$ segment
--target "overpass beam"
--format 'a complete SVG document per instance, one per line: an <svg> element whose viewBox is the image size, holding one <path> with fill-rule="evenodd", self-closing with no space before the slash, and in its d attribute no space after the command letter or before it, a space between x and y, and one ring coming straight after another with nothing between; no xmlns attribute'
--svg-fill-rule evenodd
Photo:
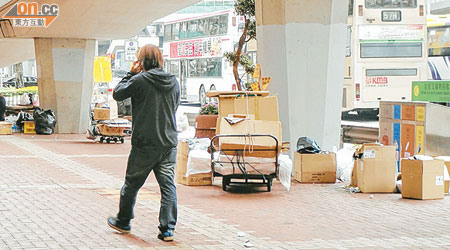
<svg viewBox="0 0 450 250"><path fill-rule="evenodd" d="M279 96L280 119L283 125L283 139L295 145L298 137L305 136L315 139L324 150L332 150L334 146L339 147L340 137L340 123L344 74L345 44L348 0L256 0L256 10L258 53L258 60L261 65L263 76L272 76L272 82L269 89L272 93Z"/></svg>
<svg viewBox="0 0 450 250"><path fill-rule="evenodd" d="M44 109L51 109L55 111L57 120L56 132L61 133L84 133L89 125L89 112L91 99L93 88L93 65L95 49L95 40L87 39L45 38L34 38L35 48L40 106Z"/></svg>

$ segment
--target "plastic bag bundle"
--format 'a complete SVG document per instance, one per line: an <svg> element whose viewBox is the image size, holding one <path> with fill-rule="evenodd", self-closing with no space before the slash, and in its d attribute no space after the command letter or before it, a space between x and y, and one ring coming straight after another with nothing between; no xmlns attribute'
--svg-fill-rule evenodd
<svg viewBox="0 0 450 250"><path fill-rule="evenodd" d="M307 137L300 137L297 142L297 152L301 153L302 154L311 154L320 153L321 151L320 147L318 146L317 142Z"/></svg>
<svg viewBox="0 0 450 250"><path fill-rule="evenodd" d="M35 122L35 129L37 134L42 134L49 135L53 133L55 129L56 123L56 117L53 111L52 110L48 110L36 109L33 114Z"/></svg>
<svg viewBox="0 0 450 250"><path fill-rule="evenodd" d="M288 192L290 189L291 182L292 166L292 161L289 157L288 155L281 154L279 157L279 166L278 177L280 182L286 189Z"/></svg>

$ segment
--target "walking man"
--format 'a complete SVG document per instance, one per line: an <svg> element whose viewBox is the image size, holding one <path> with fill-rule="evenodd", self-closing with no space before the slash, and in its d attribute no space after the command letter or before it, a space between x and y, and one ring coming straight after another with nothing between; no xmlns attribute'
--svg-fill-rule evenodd
<svg viewBox="0 0 450 250"><path fill-rule="evenodd" d="M119 212L116 217L108 217L108 225L122 233L130 233L130 220L134 218L134 208L138 191L142 187L151 171L153 170L161 190L161 204L159 216L159 231L158 238L165 241L172 241L177 217L177 201L176 188L174 182L174 169L176 161L177 132L175 114L180 102L180 92L178 83L174 75L162 71L163 62L162 53L155 45L144 45L137 53L137 60L133 65L130 71L114 89L113 98L119 102L131 97L132 109L133 132L131 141L132 147L128 160L125 181L120 194Z"/></svg>

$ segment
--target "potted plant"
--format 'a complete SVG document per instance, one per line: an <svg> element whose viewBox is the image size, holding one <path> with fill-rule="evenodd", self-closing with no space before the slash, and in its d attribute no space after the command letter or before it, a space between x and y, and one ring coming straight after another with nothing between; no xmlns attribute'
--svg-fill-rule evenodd
<svg viewBox="0 0 450 250"><path fill-rule="evenodd" d="M196 132L195 136L198 138L209 138L211 139L214 135L215 136L216 127L218 116L218 104L216 103L209 103L202 106L199 114L196 119Z"/></svg>

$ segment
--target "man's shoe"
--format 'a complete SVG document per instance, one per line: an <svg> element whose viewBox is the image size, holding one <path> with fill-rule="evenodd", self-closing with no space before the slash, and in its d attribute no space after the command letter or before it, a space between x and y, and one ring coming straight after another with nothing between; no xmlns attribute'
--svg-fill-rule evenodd
<svg viewBox="0 0 450 250"><path fill-rule="evenodd" d="M126 234L130 233L130 229L131 229L129 221L128 223L124 223L119 220L115 217L109 217L107 220L108 225L112 228L120 232L121 233Z"/></svg>
<svg viewBox="0 0 450 250"><path fill-rule="evenodd" d="M162 240L166 242L170 242L174 240L174 235L172 231L167 231L163 232L159 232L158 237L158 239Z"/></svg>

